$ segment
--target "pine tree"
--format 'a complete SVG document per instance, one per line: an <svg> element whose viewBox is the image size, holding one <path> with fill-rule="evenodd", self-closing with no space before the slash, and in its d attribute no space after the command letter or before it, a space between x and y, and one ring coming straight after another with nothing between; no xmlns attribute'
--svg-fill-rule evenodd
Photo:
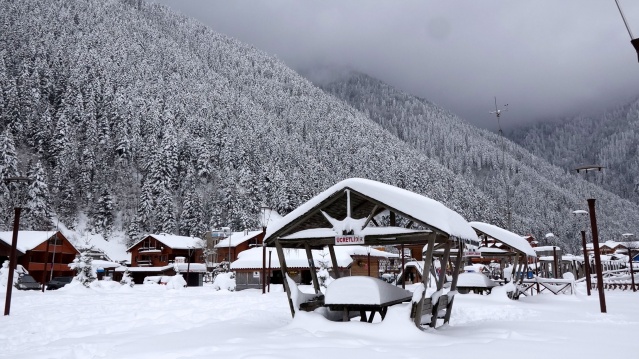
<svg viewBox="0 0 639 359"><path fill-rule="evenodd" d="M31 167L29 171L28 176L31 181L28 188L24 227L33 230L47 230L50 224L49 201L49 194L48 187L45 181L45 173L40 161L38 161L35 166Z"/></svg>
<svg viewBox="0 0 639 359"><path fill-rule="evenodd" d="M114 216L113 212L114 208L113 198L108 188L106 186L97 201L93 216L94 222L94 230L98 233L102 233L107 241L111 235L113 228Z"/></svg>
<svg viewBox="0 0 639 359"><path fill-rule="evenodd" d="M121 281L120 279L120 284L124 285L128 285L130 287L134 287L135 284L128 267L127 267L124 272Z"/></svg>
<svg viewBox="0 0 639 359"><path fill-rule="evenodd" d="M79 282L83 285L88 288L92 282L97 279L92 266L92 257L87 254L87 252L81 252L79 256L74 259L73 262L68 265L75 270L76 274L74 280Z"/></svg>
<svg viewBox="0 0 639 359"><path fill-rule="evenodd" d="M17 162L18 163L13 137L7 128L3 133L0 133L0 179L14 177L18 176ZM11 212L11 197L17 188L15 184L8 184L3 181L0 181L0 229L7 230L10 228Z"/></svg>

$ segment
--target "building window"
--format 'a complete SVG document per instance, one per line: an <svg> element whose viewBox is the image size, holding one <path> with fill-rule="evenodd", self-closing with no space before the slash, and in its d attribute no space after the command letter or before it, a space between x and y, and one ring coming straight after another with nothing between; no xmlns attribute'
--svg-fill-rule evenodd
<svg viewBox="0 0 639 359"><path fill-rule="evenodd" d="M56 245L54 246L62 245L63 243L62 239L58 238L54 236L55 237L51 237L48 241L50 245Z"/></svg>

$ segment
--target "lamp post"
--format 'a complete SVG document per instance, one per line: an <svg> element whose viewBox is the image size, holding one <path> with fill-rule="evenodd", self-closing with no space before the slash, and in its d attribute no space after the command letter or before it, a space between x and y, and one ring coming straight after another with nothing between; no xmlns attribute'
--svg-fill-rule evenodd
<svg viewBox="0 0 639 359"><path fill-rule="evenodd" d="M632 247L633 247L635 242L631 242L633 243L632 245L628 242L626 243L627 247L629 256L629 262L631 277L631 281L633 292L636 292L633 264ZM634 233L625 233L621 235L626 239L630 237L634 237Z"/></svg>
<svg viewBox="0 0 639 359"><path fill-rule="evenodd" d="M266 292L266 248L264 240L265 240L266 228L267 228L271 213L271 208L264 204L260 206L261 216L260 220L262 228L262 245L263 249L262 254L262 260L263 260L261 284L262 284L262 293L265 294Z"/></svg>
<svg viewBox="0 0 639 359"><path fill-rule="evenodd" d="M556 240L552 240L553 244L552 246L553 248L553 276L555 279L559 278L558 275L558 262L556 248ZM548 243L549 242L550 244L551 238L556 238L553 233L547 233L545 237Z"/></svg>
<svg viewBox="0 0 639 359"><path fill-rule="evenodd" d="M606 313L606 305L603 284L603 279L599 243L598 232L596 219L595 204L595 198L590 198L586 200L588 201L590 219L594 252L595 256L595 269L597 280L597 286L599 294L600 308L602 313ZM586 173L595 170L600 171L605 167L598 165L585 165L587 166L582 166L575 169L578 173L582 171Z"/></svg>
<svg viewBox="0 0 639 359"><path fill-rule="evenodd" d="M634 38L633 34L622 10L618 0L615 0L618 9L623 21L629 35L631 39L631 43L636 51L639 58L639 38Z"/></svg>
<svg viewBox="0 0 639 359"><path fill-rule="evenodd" d="M587 288L587 295L589 296L591 295L591 291L590 262L586 245L585 230L581 230L582 245L583 249L584 263L585 277ZM572 214L579 215L588 214L588 212L584 210L575 210Z"/></svg>
<svg viewBox="0 0 639 359"><path fill-rule="evenodd" d="M11 297L13 285L13 278L17 260L17 243L21 210L22 201L26 195L26 192L16 191L18 192L14 197L14 221L10 256L8 277L5 304L4 315L6 316L10 314ZM12 183L19 184L28 184L31 180L26 177L8 177L3 180L8 186Z"/></svg>

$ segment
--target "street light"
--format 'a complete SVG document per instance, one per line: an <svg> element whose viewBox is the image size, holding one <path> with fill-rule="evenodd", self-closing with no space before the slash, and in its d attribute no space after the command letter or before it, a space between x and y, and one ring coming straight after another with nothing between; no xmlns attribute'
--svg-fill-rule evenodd
<svg viewBox="0 0 639 359"><path fill-rule="evenodd" d="M585 276L587 288L587 295L589 296L591 295L591 291L590 262L586 245L585 230L581 230L582 243L584 260L584 264ZM584 210L576 210L571 213L578 215L584 215L589 213Z"/></svg>
<svg viewBox="0 0 639 359"><path fill-rule="evenodd" d="M22 204L26 198L27 191L20 191L18 186L16 186L17 192L13 197L14 203L14 220L12 240L9 265L9 269L7 285L4 315L6 316L10 314L10 308L13 283L13 277L17 259L17 243L19 228L19 223ZM11 183L20 184L28 184L31 180L26 177L9 177L2 180L9 186Z"/></svg>
<svg viewBox="0 0 639 359"><path fill-rule="evenodd" d="M631 43L636 51L639 58L639 38L634 38L634 37L630 28L623 12L621 8L618 0L615 0L617 6L620 14L627 30L631 39Z"/></svg>
<svg viewBox="0 0 639 359"><path fill-rule="evenodd" d="M634 245L634 241L632 246L630 243L626 243L627 249L628 249L629 261L631 277L631 281L633 292L636 292L634 275L633 264L632 248ZM634 233L625 233L621 235L626 239L630 237L634 237Z"/></svg>
<svg viewBox="0 0 639 359"><path fill-rule="evenodd" d="M268 225L270 218L271 212L271 208L264 204L260 205L261 214L260 223L262 227L262 243L263 251L262 256L263 262L261 283L262 285L262 293L265 294L266 290L266 248L264 240L265 239L266 229Z"/></svg>
<svg viewBox="0 0 639 359"><path fill-rule="evenodd" d="M599 243L598 232L596 219L595 204L595 199L592 198L587 199L589 209L590 219L595 259L595 268L597 280L597 286L599 294L600 308L602 313L606 313L606 305L603 284L603 279ZM585 165L574 169L579 173L582 171L586 173L596 170L600 172L605 167L598 165Z"/></svg>
<svg viewBox="0 0 639 359"><path fill-rule="evenodd" d="M553 275L555 279L559 278L558 275L558 262L556 249L556 245L557 241L555 235L552 233L547 233L545 236L547 243L550 243L552 238L553 245L552 243L553 251Z"/></svg>

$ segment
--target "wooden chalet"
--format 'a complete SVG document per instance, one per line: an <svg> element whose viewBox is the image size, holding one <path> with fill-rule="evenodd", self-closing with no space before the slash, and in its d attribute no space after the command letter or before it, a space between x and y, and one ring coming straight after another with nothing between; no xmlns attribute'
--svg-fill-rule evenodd
<svg viewBox="0 0 639 359"><path fill-rule="evenodd" d="M261 247L255 247L239 253L239 258L231 264L230 269L236 273L236 290L250 289L260 289L265 284L282 284L283 277L277 252L274 248L267 248L265 256ZM350 276L364 276L379 277L380 261L398 257L396 254L361 246L349 246L335 248L339 277ZM284 252L289 277L298 284L312 285L312 276L305 250L292 249ZM319 250L312 250L313 264L316 270L324 265L334 271L327 251ZM267 280L264 284L262 278L263 270L266 274Z"/></svg>
<svg viewBox="0 0 639 359"><path fill-rule="evenodd" d="M195 237L180 236L163 233L160 234L149 234L128 248L127 252L131 253L131 267L162 267L174 263L177 257L184 257L188 261L202 263L202 239Z"/></svg>
<svg viewBox="0 0 639 359"><path fill-rule="evenodd" d="M221 262L223 261L232 262L238 259L239 253L254 247L261 247L264 236L264 231L252 231L246 230L241 232L233 232L229 237L219 240L215 247L217 254L217 260Z"/></svg>
<svg viewBox="0 0 639 359"><path fill-rule="evenodd" d="M44 283L51 277L62 276L74 276L75 272L68 265L73 262L79 252L71 242L59 231L18 231L17 254L17 263L23 266L35 280ZM0 232L0 261L8 260L10 255L13 232Z"/></svg>
<svg viewBox="0 0 639 359"><path fill-rule="evenodd" d="M285 248L305 250L309 262L313 262L312 250L327 247L334 268L339 267L334 246L349 245L386 246L414 245L427 248L423 258L425 265L424 272L429 273L433 260L433 251L444 248L443 262L447 263L453 247L458 253L450 287L444 288L445 275L440 275L430 289L427 279L422 282L424 287L417 302L412 305L411 316L417 326L425 324L435 327L438 319L449 322L463 250L465 242L478 247L478 236L462 216L437 201L403 189L367 179L351 178L340 182L313 198L267 228L265 240L266 246L276 248L283 273L288 273L288 266L284 252ZM324 306L315 268L311 265L311 277L316 297L298 304L300 297L292 281L283 280L292 316L299 310L310 310ZM331 302L330 308L343 308L345 314L341 319L347 319L348 310L378 311L383 314L388 306L407 299L397 297L394 301L374 304L339 303ZM378 215L389 215L390 225L383 225L377 221ZM438 292L434 303L431 295ZM339 278L329 285L327 292ZM402 227L396 223L406 223Z"/></svg>

